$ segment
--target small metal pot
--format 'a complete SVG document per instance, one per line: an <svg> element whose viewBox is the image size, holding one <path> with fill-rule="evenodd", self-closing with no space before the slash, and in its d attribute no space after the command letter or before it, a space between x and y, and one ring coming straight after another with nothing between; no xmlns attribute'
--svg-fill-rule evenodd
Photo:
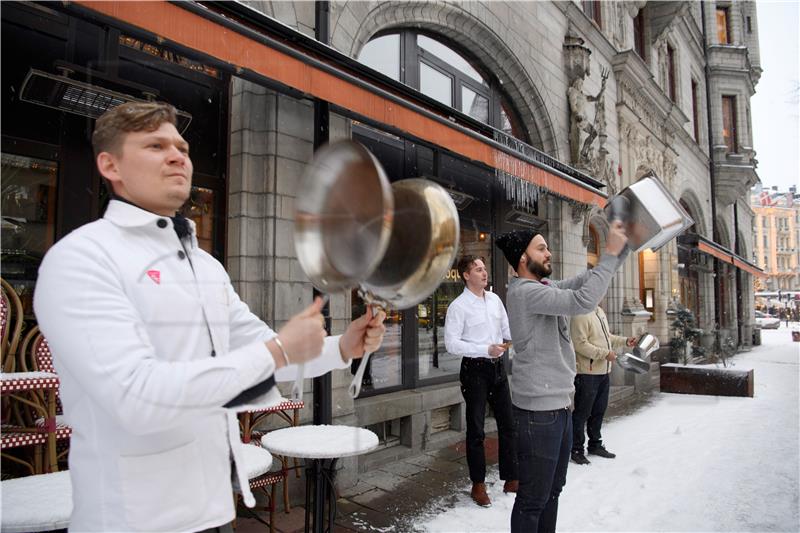
<svg viewBox="0 0 800 533"><path fill-rule="evenodd" d="M605 208L609 220L623 220L628 238L628 247L634 252L649 248L655 251L695 223L693 220L657 177L653 174L648 174L624 189L616 196L610 199ZM621 197L628 201L622 201Z"/></svg>
<svg viewBox="0 0 800 533"><path fill-rule="evenodd" d="M650 363L630 353L626 353L617 357L616 361L624 370L632 372L636 374L647 374L650 370Z"/></svg>
<svg viewBox="0 0 800 533"><path fill-rule="evenodd" d="M366 294L366 300L370 299L385 308L406 309L423 301L438 287L447 271L452 265L459 247L460 227L457 210L450 195L439 185L429 180L417 178L399 181L392 184L395 206L394 221L388 247L379 265L361 285Z"/></svg>
<svg viewBox="0 0 800 533"><path fill-rule="evenodd" d="M633 350L633 354L641 359L645 360L649 359L650 355L660 348L660 342L655 336L649 333L644 333L638 340L636 345Z"/></svg>

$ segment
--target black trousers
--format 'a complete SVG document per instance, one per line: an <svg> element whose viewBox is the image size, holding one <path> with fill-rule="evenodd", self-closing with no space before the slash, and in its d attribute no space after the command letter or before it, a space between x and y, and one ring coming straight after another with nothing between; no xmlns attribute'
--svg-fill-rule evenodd
<svg viewBox="0 0 800 533"><path fill-rule="evenodd" d="M461 391L466 403L466 416L467 432L466 436L467 460L471 482L476 483L485 482L486 465L484 443L484 427L486 404L490 405L495 416L499 437L499 468L500 478L504 480L518 480L518 466L516 448L516 439L513 427L512 408L509 384L502 358L492 359L463 357L460 371Z"/></svg>
<svg viewBox="0 0 800 533"><path fill-rule="evenodd" d="M588 446L589 450L599 448L602 444L601 429L604 415L608 405L610 380L608 374L600 375L577 374L575 378L575 407L572 415L573 419L572 430L573 428L572 450L583 453L585 440L584 429L585 427L589 437Z"/></svg>

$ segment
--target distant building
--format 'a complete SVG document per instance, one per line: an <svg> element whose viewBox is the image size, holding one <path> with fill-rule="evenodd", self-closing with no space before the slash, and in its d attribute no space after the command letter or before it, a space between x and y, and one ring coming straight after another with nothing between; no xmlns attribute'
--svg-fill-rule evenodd
<svg viewBox="0 0 800 533"><path fill-rule="evenodd" d="M756 288L762 291L800 291L800 197L795 186L791 186L788 191L779 191L776 186L766 190L760 184L753 189L751 196L751 205L755 214L753 221L754 254L753 261L768 274L768 278L757 283Z"/></svg>

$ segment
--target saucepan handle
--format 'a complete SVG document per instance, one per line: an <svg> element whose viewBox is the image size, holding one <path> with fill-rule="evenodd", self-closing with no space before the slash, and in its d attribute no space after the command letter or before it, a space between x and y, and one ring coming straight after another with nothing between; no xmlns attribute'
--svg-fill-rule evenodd
<svg viewBox="0 0 800 533"><path fill-rule="evenodd" d="M373 352L368 352L361 358L359 367L348 389L349 396L354 399L359 396L362 383L367 364L372 353ZM377 310L375 306L371 306L372 314L373 318L377 314Z"/></svg>
<svg viewBox="0 0 800 533"><path fill-rule="evenodd" d="M293 400L302 400L304 392L304 366L306 366L302 363L297 365L297 374L294 383L292 387L291 396ZM323 302L323 307L328 303L330 298L329 294L322 294Z"/></svg>

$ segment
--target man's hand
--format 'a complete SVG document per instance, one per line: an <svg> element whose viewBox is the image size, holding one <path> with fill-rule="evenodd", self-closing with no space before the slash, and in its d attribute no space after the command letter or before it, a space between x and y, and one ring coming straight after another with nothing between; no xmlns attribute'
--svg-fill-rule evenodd
<svg viewBox="0 0 800 533"><path fill-rule="evenodd" d="M626 342L626 345L629 347L634 347L637 343L637 338L635 337L629 337Z"/></svg>
<svg viewBox="0 0 800 533"><path fill-rule="evenodd" d="M324 319L321 313L324 301L318 296L311 305L291 318L280 330L277 337L280 341L291 364L297 364L304 363L317 357L321 354L324 339L327 334L324 328ZM271 340L267 345L276 361L278 368L285 366L285 361L279 347Z"/></svg>
<svg viewBox="0 0 800 533"><path fill-rule="evenodd" d="M617 358L617 356L615 352L614 351L610 351L606 357L607 361L612 362L614 362Z"/></svg>
<svg viewBox="0 0 800 533"><path fill-rule="evenodd" d="M367 353L372 353L378 350L382 342L385 331L385 327L383 323L386 318L386 312L378 308L378 312L372 317L372 306L369 306L366 313L357 319L351 322L344 334L340 337L339 346L343 360L348 361L354 358L361 358Z"/></svg>
<svg viewBox="0 0 800 533"><path fill-rule="evenodd" d="M618 256L624 248L628 239L622 221L616 221L611 224L607 239L606 252L611 255Z"/></svg>
<svg viewBox="0 0 800 533"><path fill-rule="evenodd" d="M496 358L501 356L505 352L506 348L504 344L491 344L488 349L488 353L492 358Z"/></svg>

